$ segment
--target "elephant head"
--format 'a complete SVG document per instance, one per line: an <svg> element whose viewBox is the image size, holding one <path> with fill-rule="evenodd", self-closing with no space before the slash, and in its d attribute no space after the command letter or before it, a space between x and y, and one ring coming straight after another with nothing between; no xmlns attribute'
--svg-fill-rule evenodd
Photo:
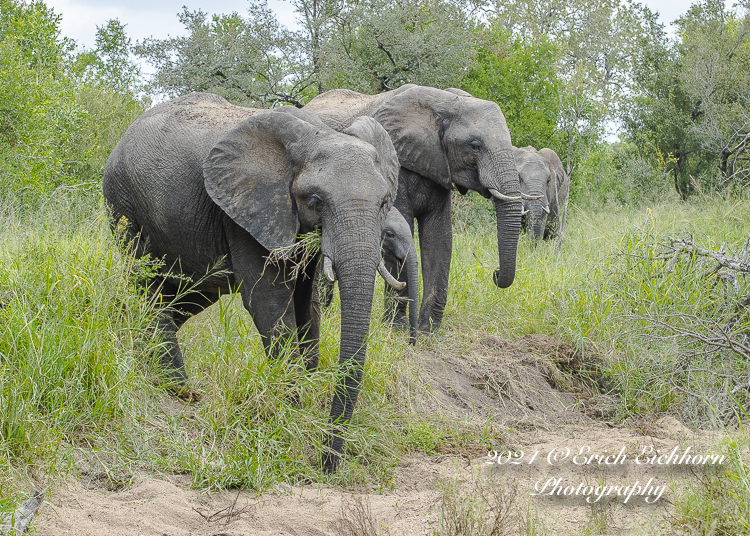
<svg viewBox="0 0 750 536"><path fill-rule="evenodd" d="M538 240L552 236L558 228L561 205L567 201L569 181L562 167L562 163L553 150L545 148L539 151L530 146L523 148L514 148L514 156L520 179L522 190L539 199L524 200L522 213L526 229Z"/></svg>
<svg viewBox="0 0 750 536"><path fill-rule="evenodd" d="M462 194L471 189L494 201L497 223L499 266L494 275L494 283L501 288L511 286L515 276L518 235L520 228L521 203L523 196L513 156L511 138L503 113L497 103L475 98L464 92L458 93L419 86L403 86L382 101L372 115L389 131L402 166L427 178L448 189L455 186Z"/></svg>
<svg viewBox="0 0 750 536"><path fill-rule="evenodd" d="M341 301L340 363L346 372L344 381L336 387L331 413L334 429L330 436L330 449L325 458L325 469L330 472L336 469L343 444L340 429L350 420L358 394L365 359L376 269L381 259L381 231L396 194L399 165L395 151L385 130L373 118L360 117L341 133L323 125L313 116L303 111L285 113L261 112L238 123L217 142L204 162L205 187L212 200L233 220L247 231L267 250L283 251L294 243L298 235L319 228L321 232L321 248L326 274L338 278Z"/></svg>

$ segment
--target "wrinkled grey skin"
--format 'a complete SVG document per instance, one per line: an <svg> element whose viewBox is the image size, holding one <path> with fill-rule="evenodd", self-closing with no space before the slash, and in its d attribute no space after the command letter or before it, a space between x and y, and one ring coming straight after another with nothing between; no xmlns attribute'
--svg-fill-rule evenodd
<svg viewBox="0 0 750 536"><path fill-rule="evenodd" d="M534 196L541 196L541 200L523 200L522 227L537 240L548 239L555 237L561 229L561 217L567 204L570 184L570 180L565 173L562 163L557 155L553 150L545 148L538 151L531 146L523 148L514 148L514 156L519 175L522 191Z"/></svg>
<svg viewBox="0 0 750 536"><path fill-rule="evenodd" d="M408 296L410 344L416 344L416 334L418 326L419 298L419 278L417 254L410 227L394 206L387 214L381 237L383 257L386 263L398 266L396 277L400 280L405 279L407 284L406 291ZM321 282L318 288L322 290L320 294L323 307L329 306L333 296L333 283L322 277Z"/></svg>
<svg viewBox="0 0 750 536"><path fill-rule="evenodd" d="M326 127L310 114L287 106L283 113L239 108L212 94L189 94L150 109L132 124L110 156L105 169L103 187L116 224L125 215L131 237L140 232L136 254L148 253L165 260L167 269L201 282L185 294L159 321L169 347L162 359L174 382L185 385L186 377L176 332L187 319L215 302L220 294L240 290L243 304L251 315L269 354L277 357L283 342L291 343L293 356L302 358L308 370L317 368L320 310L313 301L314 261L308 264L304 274L292 279L290 262L266 263L269 251L294 245L297 236L320 227L322 254L330 258L339 282L341 301L340 364L348 370L344 382L336 386L331 412L333 426L324 460L325 471L335 472L343 446L341 428L350 420L359 391L365 359L376 267L380 260L380 234L396 193L398 161L387 133L371 118L357 119L342 134ZM179 280L163 272L157 291L168 298L186 290ZM225 271L217 274L212 270L218 265Z"/></svg>
<svg viewBox="0 0 750 536"><path fill-rule="evenodd" d="M433 331L440 326L446 302L452 249L451 190L454 186L463 193L471 189L490 199L490 188L510 197L520 196L520 185L513 158L511 139L503 114L497 104L468 96L461 96L442 90L410 84L392 91L375 95L364 95L348 90L333 90L315 97L303 108L315 113L327 124L338 130L344 129L358 116L367 115L376 119L388 132L395 146L401 166L398 194L395 205L414 232L414 220L418 222L424 292L419 315L419 330L427 332ZM521 201L501 201L493 197L497 219L499 267L494 274L494 283L501 288L509 287L514 281L521 208ZM405 323L405 303L398 303L395 322ZM388 268L395 274L396 267L391 263Z"/></svg>

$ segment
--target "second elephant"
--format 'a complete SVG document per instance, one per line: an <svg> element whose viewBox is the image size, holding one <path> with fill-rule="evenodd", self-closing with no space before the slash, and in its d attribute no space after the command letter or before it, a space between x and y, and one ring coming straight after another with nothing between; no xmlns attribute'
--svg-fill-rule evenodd
<svg viewBox="0 0 750 536"><path fill-rule="evenodd" d="M398 182L398 193L394 205L405 218L413 233L415 220L418 225L424 290L419 317L419 330L432 332L440 326L446 304L452 251L451 191L454 187L463 193L473 190L494 202L497 221L498 256L499 264L493 279L497 287L506 288L514 282L520 220L522 193L513 157L511 139L504 116L496 103L432 88L408 84L397 89L376 95L365 95L342 89L329 91L314 98L304 108L316 114L328 125L338 130L346 129L358 116L366 115L374 118L385 128L394 144L401 166ZM396 322L402 321L406 314L400 304Z"/></svg>
<svg viewBox="0 0 750 536"><path fill-rule="evenodd" d="M549 239L562 234L570 186L570 179L565 172L561 160L552 149L544 148L538 151L532 146L521 148L514 148L513 152L520 179L522 191L540 199L523 200L522 221L523 227L537 239Z"/></svg>

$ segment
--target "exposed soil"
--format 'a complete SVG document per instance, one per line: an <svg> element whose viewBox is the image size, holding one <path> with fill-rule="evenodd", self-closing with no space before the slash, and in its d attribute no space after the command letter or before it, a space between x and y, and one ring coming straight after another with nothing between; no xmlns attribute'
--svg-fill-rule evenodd
<svg viewBox="0 0 750 536"><path fill-rule="evenodd" d="M512 341L489 337L464 354L424 352L421 356L420 378L430 388L421 410L455 418L475 420L514 430L513 444L525 452L511 463L490 464L485 447L467 446L461 453L449 448L444 455L411 457L396 469L392 489L353 491L318 485L283 486L258 496L245 492L202 493L189 489L189 477L138 477L132 486L117 492L78 483L57 487L33 524L39 534L92 536L171 535L327 535L352 534L429 535L439 527L441 512L441 481L451 477L463 482L462 489L469 494L477 482L497 489L516 490L508 523L509 533L518 534L518 522L536 516L549 534L581 534L593 528L599 534L656 534L661 526L667 526L671 500L689 474L682 466L633 463L637 453L669 454L676 446L682 454L689 445L693 453L717 454L717 437L694 433L669 416L657 421L631 421L619 426L608 422L615 415L617 400L596 393L596 385L603 386L595 355L585 359L567 343L541 335L530 335ZM561 486L644 485L651 480L650 494L635 495L625 504L621 499L588 504L584 496L552 497L546 492L532 497L551 479L560 479ZM571 456L559 463L551 463L555 453L568 448L572 454L625 456L625 462L612 465L572 463ZM644 497L654 500L661 485L667 485L658 501L648 505ZM497 446L503 462L508 460L502 445Z"/></svg>

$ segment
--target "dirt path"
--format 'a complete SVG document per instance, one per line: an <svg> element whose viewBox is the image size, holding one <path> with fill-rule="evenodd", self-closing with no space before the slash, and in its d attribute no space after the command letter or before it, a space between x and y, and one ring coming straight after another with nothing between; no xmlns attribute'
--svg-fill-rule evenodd
<svg viewBox="0 0 750 536"><path fill-rule="evenodd" d="M144 475L125 491L91 490L76 484L55 488L34 524L38 534L94 536L341 535L432 535L441 525L441 515L470 496L476 501L483 493L493 507L505 500L509 533L518 534L518 525L533 520L544 528L541 534L656 534L669 524L670 503L689 475L684 467L666 459L673 451L680 457L690 448L689 454L718 454L716 436L693 433L669 416L655 423L617 426L601 421L611 415L613 400L596 396L576 379L575 369L587 368L568 345L543 336L528 336L511 342L489 337L466 354L423 355L420 376L430 387L424 410L462 418L488 418L519 431L512 441L514 449L523 450L523 456L509 461L502 449L500 465L475 449L432 457L419 456L403 461L396 471L391 490L357 492L317 485L283 486L257 497L247 492L200 493L189 489L189 477L158 479ZM460 482L458 489L444 499L445 482ZM610 496L591 502L602 490ZM590 456L597 455L612 464L599 463ZM658 455L663 463L643 463ZM626 501L630 487L638 486Z"/></svg>

